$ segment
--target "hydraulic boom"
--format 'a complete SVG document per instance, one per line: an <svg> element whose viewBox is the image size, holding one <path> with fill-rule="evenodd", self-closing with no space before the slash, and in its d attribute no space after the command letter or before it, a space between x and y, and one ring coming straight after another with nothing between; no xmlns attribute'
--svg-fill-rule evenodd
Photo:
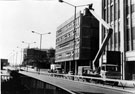
<svg viewBox="0 0 135 94"><path fill-rule="evenodd" d="M104 20L97 16L93 10L93 8L91 7L89 7L89 10L92 15L97 19L98 19L98 20L108 31L108 32L103 41L100 48L99 49L92 63L92 67L94 71L95 69L95 64L99 62L96 61L98 61L102 54L105 49L105 47L107 44L109 40L110 39L113 32L113 30L110 25L107 24Z"/></svg>

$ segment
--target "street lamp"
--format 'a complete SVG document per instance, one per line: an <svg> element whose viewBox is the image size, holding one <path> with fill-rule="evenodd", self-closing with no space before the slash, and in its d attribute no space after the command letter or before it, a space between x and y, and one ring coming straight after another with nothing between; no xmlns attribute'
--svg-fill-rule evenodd
<svg viewBox="0 0 135 94"><path fill-rule="evenodd" d="M12 53L14 54L12 54L13 58L12 57L13 61L12 59L13 65L15 68L15 51L14 49Z"/></svg>
<svg viewBox="0 0 135 94"><path fill-rule="evenodd" d="M73 50L73 60L75 64L75 74L77 74L77 62L75 60L75 36L76 28L75 24L76 18L76 8L78 7L89 6L89 9L90 7L93 11L92 4L80 5L77 6L70 3L66 2L62 0L59 0L60 3L65 3L73 7L74 7L75 11L74 12L74 30L73 35L74 33L73 39L74 37L73 41L74 39L74 43L73 47L74 45ZM69 70L70 72L71 70L71 61L69 67L70 65Z"/></svg>
<svg viewBox="0 0 135 94"><path fill-rule="evenodd" d="M23 61L23 48L22 48L18 46L16 47L21 49L20 54L20 65L19 63L20 67L20 69Z"/></svg>
<svg viewBox="0 0 135 94"><path fill-rule="evenodd" d="M21 42L27 44L28 44L28 50L30 48L30 44L33 44L37 42L34 42L30 43L23 41Z"/></svg>
<svg viewBox="0 0 135 94"><path fill-rule="evenodd" d="M51 32L45 33L40 33L33 31L32 32L32 33L36 33L36 34L40 35L40 50L41 50L42 38L42 36L47 34L51 34ZM38 73L40 73L40 69L40 68L36 70L39 71Z"/></svg>
<svg viewBox="0 0 135 94"><path fill-rule="evenodd" d="M51 32L45 33L40 33L33 31L31 32L34 33L41 35L40 36L40 50L41 50L42 38L43 35L47 34L51 34Z"/></svg>

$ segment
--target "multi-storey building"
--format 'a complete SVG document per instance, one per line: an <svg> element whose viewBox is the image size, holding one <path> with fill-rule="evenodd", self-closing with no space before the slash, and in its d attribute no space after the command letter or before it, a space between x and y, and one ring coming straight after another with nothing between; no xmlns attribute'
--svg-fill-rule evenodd
<svg viewBox="0 0 135 94"><path fill-rule="evenodd" d="M121 54L121 61L120 65L121 69L122 79L134 79L135 73L135 0L102 0L102 17L106 22L112 26L113 30L113 34L106 48L106 51L113 51L120 52ZM104 37L107 31L103 26L101 26L100 31L101 31L100 36L100 44L101 44ZM103 57L107 54L104 54L102 57L101 62L103 63L107 58Z"/></svg>
<svg viewBox="0 0 135 94"><path fill-rule="evenodd" d="M74 27L74 17L72 17L58 27L56 33L56 45L55 62L57 63L61 63L66 73L69 71L73 71L73 72L77 73L77 67L79 66L86 65L90 65L90 61L92 61L96 54L99 46L99 23L95 17L91 15L87 8L86 8L83 13L80 12L76 14L75 25Z"/></svg>

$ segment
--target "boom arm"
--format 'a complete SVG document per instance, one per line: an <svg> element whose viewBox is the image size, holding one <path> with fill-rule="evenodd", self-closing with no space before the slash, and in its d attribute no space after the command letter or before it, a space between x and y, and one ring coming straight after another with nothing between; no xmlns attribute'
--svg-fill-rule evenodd
<svg viewBox="0 0 135 94"><path fill-rule="evenodd" d="M110 39L113 32L113 30L110 26L110 25L107 24L104 20L97 16L93 10L89 9L90 13L94 15L93 16L97 19L98 19L99 22L107 29L108 29L108 33L104 39L101 45L101 46L98 51L92 63L92 67L94 71L95 69L95 65L101 56L105 48L105 47L107 44L109 40Z"/></svg>

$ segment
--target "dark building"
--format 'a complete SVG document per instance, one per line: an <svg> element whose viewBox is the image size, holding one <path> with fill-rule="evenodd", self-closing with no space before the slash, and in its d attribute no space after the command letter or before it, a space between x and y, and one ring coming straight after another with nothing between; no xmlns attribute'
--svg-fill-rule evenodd
<svg viewBox="0 0 135 94"><path fill-rule="evenodd" d="M0 59L1 67L1 71L3 68L3 66L5 66L9 65L8 60L9 59Z"/></svg>
<svg viewBox="0 0 135 94"><path fill-rule="evenodd" d="M61 63L63 68L64 68L66 73L69 71L72 71L77 73L77 67L80 66L89 66L91 62L94 58L98 50L99 44L99 23L97 19L93 16L91 14L88 10L87 7L82 14L81 12L80 12L76 14L75 27L75 32L74 29L74 17L72 17L66 21L57 28L56 35L56 48L55 59L55 63Z"/></svg>
<svg viewBox="0 0 135 94"><path fill-rule="evenodd" d="M37 49L31 48L33 49L24 49L24 53L23 51L24 55L23 65L30 65L38 67L43 67L44 68L50 66L48 64L47 51Z"/></svg>
<svg viewBox="0 0 135 94"><path fill-rule="evenodd" d="M135 0L102 0L102 14L101 14L103 19L110 25L112 26L113 30L113 34L106 48L106 51L120 52L120 58L121 60L120 65L121 69L122 79L129 79L127 80L135 79ZM100 26L101 27L100 30L101 32L100 37L101 39L99 40L102 40L104 37L106 33L106 29L104 27ZM107 61L105 60L109 58L105 58L107 54L105 53L102 57L101 63L102 62ZM102 41L100 41L100 42L101 43ZM111 62L110 60L109 62Z"/></svg>

